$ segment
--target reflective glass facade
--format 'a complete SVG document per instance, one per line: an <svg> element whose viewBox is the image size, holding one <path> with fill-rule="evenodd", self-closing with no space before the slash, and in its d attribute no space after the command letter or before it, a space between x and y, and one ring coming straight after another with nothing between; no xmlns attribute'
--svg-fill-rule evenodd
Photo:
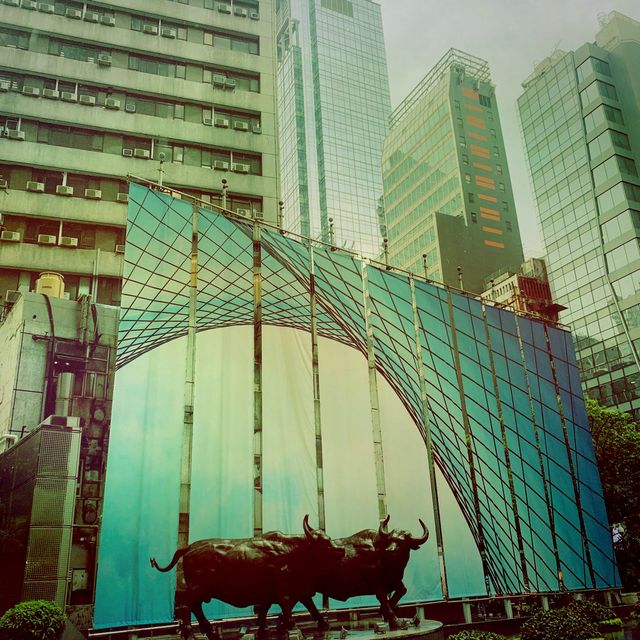
<svg viewBox="0 0 640 640"><path fill-rule="evenodd" d="M522 249L496 100L487 62L452 48L438 63L395 111L391 118L391 131L385 142L383 157L384 196L390 263L414 273L426 273L430 279L475 292L482 292L485 278L503 270L517 271L523 259Z"/></svg>
<svg viewBox="0 0 640 640"><path fill-rule="evenodd" d="M390 111L390 101L380 6L370 0L282 0L278 4L278 79L281 197L284 203L283 226L292 231L329 241L332 233L337 245L379 258L381 245L379 203L382 192L380 157Z"/></svg>
<svg viewBox="0 0 640 640"><path fill-rule="evenodd" d="M595 45L589 44L571 53L558 52L538 65L534 73L523 85L525 90L518 103L524 139L547 255L548 272L555 300L568 308L559 318L573 328L583 383L588 394L604 404L640 415L640 379L638 361L640 342L640 181L637 174L640 157L640 83L636 70L640 60L640 24L615 12L604 20Z"/></svg>

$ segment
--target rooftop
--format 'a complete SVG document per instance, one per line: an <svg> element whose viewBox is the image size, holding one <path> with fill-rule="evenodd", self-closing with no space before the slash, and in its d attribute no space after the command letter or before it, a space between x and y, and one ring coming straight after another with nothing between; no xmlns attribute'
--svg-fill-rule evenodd
<svg viewBox="0 0 640 640"><path fill-rule="evenodd" d="M416 104L420 99L429 93L440 79L444 75L452 68L457 69L463 69L467 75L481 82L491 82L489 65L487 61L451 47L446 53L427 74L405 99L393 112L390 117L390 128L394 127Z"/></svg>

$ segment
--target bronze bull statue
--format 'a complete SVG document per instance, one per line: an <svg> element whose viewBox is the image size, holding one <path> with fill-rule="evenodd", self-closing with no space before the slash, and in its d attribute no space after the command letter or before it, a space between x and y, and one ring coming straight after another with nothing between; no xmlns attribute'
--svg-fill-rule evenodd
<svg viewBox="0 0 640 640"><path fill-rule="evenodd" d="M290 611L297 601L311 601L323 571L344 553L344 548L335 544L323 531L311 529L306 515L303 522L304 535L287 535L276 532L261 537L237 539L209 539L197 541L182 549L176 551L169 565L161 568L154 558L150 558L151 566L162 572L170 571L182 557L186 589L176 594L183 639L191 637L190 613L194 614L208 640L219 640L202 609L202 603L217 599L237 607L254 606L258 612L259 634L266 634L266 614L271 603L280 605L285 625L290 628Z"/></svg>

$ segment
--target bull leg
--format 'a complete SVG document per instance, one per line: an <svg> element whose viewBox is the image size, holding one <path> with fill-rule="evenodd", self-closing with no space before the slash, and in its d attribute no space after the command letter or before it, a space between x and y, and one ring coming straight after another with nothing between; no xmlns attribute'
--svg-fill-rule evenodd
<svg viewBox="0 0 640 640"><path fill-rule="evenodd" d="M254 612L257 616L258 630L257 638L264 639L268 638L267 623L267 616L270 605L269 604L265 605L258 605L254 606Z"/></svg>
<svg viewBox="0 0 640 640"><path fill-rule="evenodd" d="M187 604L188 596L184 591L177 591L176 596L175 617L178 623L178 633L183 640L194 640L195 638L191 624L191 611L189 605Z"/></svg>
<svg viewBox="0 0 640 640"><path fill-rule="evenodd" d="M330 629L329 625L317 608L311 597L301 599L302 604L304 605L316 623L319 631L326 631Z"/></svg>
<svg viewBox="0 0 640 640"><path fill-rule="evenodd" d="M399 587L395 591L389 600L390 609L395 610L401 598L407 593L407 589L402 582Z"/></svg>
<svg viewBox="0 0 640 640"><path fill-rule="evenodd" d="M293 628L293 624L291 618L291 612L294 604L289 597L285 596L286 597L282 597L279 603L281 609L282 615L282 620L284 628L287 631Z"/></svg>
<svg viewBox="0 0 640 640"><path fill-rule="evenodd" d="M382 615L384 619L389 625L391 630L398 629L402 628L401 622L397 617L390 606L388 598L386 592L380 592L376 594L376 596L380 603L380 607Z"/></svg>
<svg viewBox="0 0 640 640"><path fill-rule="evenodd" d="M207 636L208 640L220 640L219 636L214 630L211 624L204 614L201 601L197 601L191 605L191 609L199 624L200 630L202 632Z"/></svg>

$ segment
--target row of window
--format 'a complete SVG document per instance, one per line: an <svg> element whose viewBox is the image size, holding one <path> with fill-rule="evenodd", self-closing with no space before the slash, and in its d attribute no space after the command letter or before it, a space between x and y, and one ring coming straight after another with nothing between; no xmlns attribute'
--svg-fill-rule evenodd
<svg viewBox="0 0 640 640"><path fill-rule="evenodd" d="M612 129L608 129L591 141L588 145L590 156L593 160L603 153L610 152L614 147L618 147L622 149L630 150L631 148L629 139L627 135L621 132Z"/></svg>
<svg viewBox="0 0 640 640"><path fill-rule="evenodd" d="M597 80L580 92L580 97L583 109L585 108L595 100L599 98L607 98L613 100L618 100L617 92L613 85Z"/></svg>
<svg viewBox="0 0 640 640"><path fill-rule="evenodd" d="M621 110L615 108L608 105L600 105L585 117L584 119L587 135L600 126L611 123L615 123L620 125L624 125L624 122Z"/></svg>
<svg viewBox="0 0 640 640"><path fill-rule="evenodd" d="M609 211L630 200L640 203L640 187L626 182L619 183L596 198L601 217Z"/></svg>
<svg viewBox="0 0 640 640"><path fill-rule="evenodd" d="M619 177L621 173L634 176L638 176L637 169L635 163L632 159L617 155L611 157L601 164L596 167L593 171L593 177L596 188L615 177Z"/></svg>
<svg viewBox="0 0 640 640"><path fill-rule="evenodd" d="M590 75L594 73L599 73L604 75L611 76L611 70L609 64L606 62L597 58L589 58L577 68L577 73L578 81L582 82Z"/></svg>
<svg viewBox="0 0 640 640"><path fill-rule="evenodd" d="M632 273L612 283L617 297L622 300L635 295L640 291L640 268Z"/></svg>
<svg viewBox="0 0 640 640"><path fill-rule="evenodd" d="M611 272L625 267L635 261L640 261L640 242L636 237L613 250L606 253L606 259L609 272Z"/></svg>
<svg viewBox="0 0 640 640"><path fill-rule="evenodd" d="M222 123L218 126L237 126L237 122L246 123L248 130L260 130L260 116L230 109L216 107L212 108L194 104L163 101L144 96L133 94L126 94L124 108L127 112L164 118L185 120L185 106L196 110L198 122L206 122L212 125L214 117L226 119L227 123ZM24 89L51 89L60 95L64 92L73 96L74 101L83 96L89 96L93 98L93 104L100 106L105 106L107 99L114 97L111 92L99 87L49 78L26 76L0 71L0 90L11 90L20 92ZM194 122L192 113L191 119L187 119Z"/></svg>
<svg viewBox="0 0 640 640"><path fill-rule="evenodd" d="M640 236L640 211L630 209L623 212L612 219L602 224L601 226L604 242L608 243L625 234L634 231Z"/></svg>

